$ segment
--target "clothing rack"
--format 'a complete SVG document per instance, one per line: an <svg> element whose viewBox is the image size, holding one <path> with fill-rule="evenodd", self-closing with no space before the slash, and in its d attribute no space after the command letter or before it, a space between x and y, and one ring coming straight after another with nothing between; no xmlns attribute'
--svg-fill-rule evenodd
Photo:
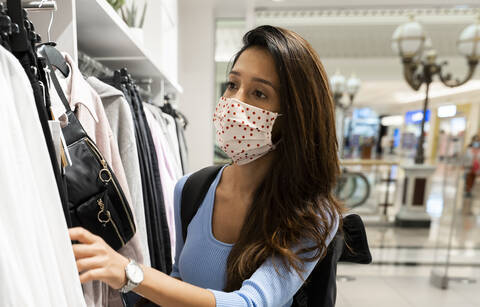
<svg viewBox="0 0 480 307"><path fill-rule="evenodd" d="M22 0L21 2L22 8L28 11L57 11L57 2L52 0L46 1L34 1ZM6 0L0 0L0 4L4 4L8 1Z"/></svg>
<svg viewBox="0 0 480 307"><path fill-rule="evenodd" d="M80 70L84 75L89 76L94 76L98 78L113 77L114 71L109 68L93 58L89 56L85 53L79 50L78 55L78 65Z"/></svg>
<svg viewBox="0 0 480 307"><path fill-rule="evenodd" d="M168 114L174 117L175 118L179 119L182 125L183 129L185 129L189 123L185 115L178 110L176 104L170 102L173 96L171 95L165 95L164 98L164 102L162 106L160 107L163 112Z"/></svg>
<svg viewBox="0 0 480 307"><path fill-rule="evenodd" d="M151 93L151 88L151 87L153 83L153 79L151 78L142 78L144 79L135 80L136 85L139 87L142 98L147 99L151 97L151 94L148 94L147 96L143 95L147 93Z"/></svg>
<svg viewBox="0 0 480 307"><path fill-rule="evenodd" d="M1 2L0 3L0 45L5 46L3 47L9 48L9 46L8 45L4 45L4 41L8 40L10 35L19 33L19 29L18 25L12 22L10 17L7 14L5 9L5 5Z"/></svg>
<svg viewBox="0 0 480 307"><path fill-rule="evenodd" d="M22 7L28 11L57 11L57 5L56 1L22 1Z"/></svg>
<svg viewBox="0 0 480 307"><path fill-rule="evenodd" d="M0 0L0 60L1 91L6 93L6 103L9 120L0 125L8 135L12 131L15 137L7 138L6 148L13 148L20 153L12 156L8 149L3 156L15 163L1 172L0 179L21 179L16 171L29 172L27 187L16 184L6 186L13 191L6 194L6 200L13 205L7 207L15 221L22 221L24 217L29 221L37 219L42 222L26 228L19 223L7 235L13 235L20 230L30 234L18 240L7 240L7 257L18 260L13 264L20 265L29 257L15 257L16 247L26 251L30 244L29 238L53 237L46 241L45 250L38 245L30 248L46 261L36 261L25 270L25 276L20 275L14 280L24 282L26 276L46 276L24 286L34 300L21 300L21 302L39 301L48 306L97 306L97 302L107 302L111 306L121 306L121 300L137 305L133 291L123 297L98 283L84 287L83 298L77 273L69 239L64 234L76 221L71 218L76 215L71 205L74 201L74 179L83 182L99 180L96 172L79 176L71 176L75 160L74 152L69 145L72 130L62 126L63 109L74 109L78 117L69 112L67 116L85 127L95 137L96 153L90 160L97 165L98 152L104 155L113 173L120 177L115 188L120 195L122 191L131 198L123 204L123 208L130 205L138 218L135 222L137 235L126 243L131 245L122 252L123 256L156 268L167 274L171 271L174 242L175 231L170 212L174 211L173 198L166 197L168 191L173 191L177 180L185 173L180 160L185 150L183 131L172 118L144 109L143 96L152 96L142 88L152 88L152 79L142 77L134 81L125 69L115 71L109 62L101 62L80 51L77 63L63 52L69 52L68 48L55 48L57 40L62 47L66 38L73 40L66 29L60 37L43 43L35 28L43 30L50 16L49 34L57 1ZM82 78L82 74L90 76L107 76L114 82L116 74L120 76L121 94L99 80ZM2 292L1 302L17 301L22 289L13 289ZM20 198L29 210L18 212L14 206L17 195L25 196ZM58 263L52 271L47 264L53 253ZM64 1L75 4L75 0L60 0L58 10L66 13ZM68 80L59 84L55 71L61 72ZM134 68L136 64L127 61L122 65ZM40 11L39 16L29 17L31 11ZM158 74L153 70L153 79L157 83ZM25 129L25 133L15 133L19 128ZM0 272L0 279L9 277ZM73 56L78 54L76 45ZM22 193L26 188L30 193ZM99 219L95 216L92 223ZM40 215L47 210L48 214Z"/></svg>
<svg viewBox="0 0 480 307"><path fill-rule="evenodd" d="M85 53L79 50L78 55L78 66L80 70L85 77L93 76L99 79L103 80L107 80L112 79L114 75L114 71L97 60L91 57ZM152 97L151 90L151 85L153 81L151 78L146 78L142 79L133 81L137 87L139 93L144 100L148 100Z"/></svg>
<svg viewBox="0 0 480 307"><path fill-rule="evenodd" d="M8 0L0 5L0 20L2 23L2 33L0 33L0 44L7 50L13 53L20 63L30 83L34 98L36 109L45 140L58 189L59 194L67 225L72 225L69 217L65 183L63 177L63 170L58 162L55 147L49 125L49 120L53 120L50 110L51 103L49 94L46 90L46 85L48 84L45 67L45 58L37 53L37 48L41 40L40 36L35 32L35 28L33 24L29 19L25 10L30 9L43 8L43 11L54 11L56 8L56 1L30 1Z"/></svg>

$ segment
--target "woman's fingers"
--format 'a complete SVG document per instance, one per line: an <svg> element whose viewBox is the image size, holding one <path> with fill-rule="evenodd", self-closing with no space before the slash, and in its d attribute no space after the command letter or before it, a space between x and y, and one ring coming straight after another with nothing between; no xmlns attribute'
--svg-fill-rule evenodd
<svg viewBox="0 0 480 307"><path fill-rule="evenodd" d="M90 270L80 274L80 281L81 283L85 283L94 280L103 280L105 276L105 269L103 268L98 268L96 269Z"/></svg>
<svg viewBox="0 0 480 307"><path fill-rule="evenodd" d="M126 284L126 277L125 272L123 269L117 272L112 270L112 268L104 266L103 260L93 260L89 263L85 265L86 261L80 264L77 263L78 266L88 266L89 268L82 271L79 270L81 273L79 277L81 283L85 283L93 280L97 280L102 281L106 283L114 289L119 289Z"/></svg>
<svg viewBox="0 0 480 307"><path fill-rule="evenodd" d="M97 236L82 228L78 227L69 229L69 233L71 240L80 242L80 244L73 244L72 248L77 262L77 267L80 274L80 281L83 283L93 280L99 280L104 282L117 289L121 288L125 283L125 268L129 262L129 260L112 249L101 237Z"/></svg>
<svg viewBox="0 0 480 307"><path fill-rule="evenodd" d="M102 248L101 245L93 244L73 244L72 246L75 258L76 259L80 259L88 257L96 256L102 252Z"/></svg>
<svg viewBox="0 0 480 307"><path fill-rule="evenodd" d="M99 240L100 238L94 235L85 229L81 227L70 228L69 231L70 239L73 241L78 241L81 243L90 244L95 242Z"/></svg>
<svg viewBox="0 0 480 307"><path fill-rule="evenodd" d="M96 256L98 257L92 257L79 259L76 261L77 267L77 268L80 273L105 267L105 258L100 256Z"/></svg>

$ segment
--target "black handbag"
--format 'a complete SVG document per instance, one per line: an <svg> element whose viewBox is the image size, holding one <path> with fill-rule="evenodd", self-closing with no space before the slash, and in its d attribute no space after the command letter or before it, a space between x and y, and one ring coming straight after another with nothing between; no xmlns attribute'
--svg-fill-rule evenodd
<svg viewBox="0 0 480 307"><path fill-rule="evenodd" d="M113 172L95 144L87 134L71 109L47 56L47 63L51 72L50 76L55 88L67 111L68 124L62 129L72 164L65 169L69 211L73 227L80 226L103 238L106 243L116 250L120 249L132 238L136 231L134 219L127 200Z"/></svg>

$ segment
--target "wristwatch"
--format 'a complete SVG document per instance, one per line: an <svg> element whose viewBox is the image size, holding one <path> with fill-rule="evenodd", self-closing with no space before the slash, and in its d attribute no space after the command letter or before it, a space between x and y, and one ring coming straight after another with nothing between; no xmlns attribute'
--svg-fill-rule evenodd
<svg viewBox="0 0 480 307"><path fill-rule="evenodd" d="M142 268L133 260L131 258L129 264L125 267L125 271L127 279L127 282L120 290L121 293L126 293L132 290L138 286L140 285L144 278L144 274Z"/></svg>

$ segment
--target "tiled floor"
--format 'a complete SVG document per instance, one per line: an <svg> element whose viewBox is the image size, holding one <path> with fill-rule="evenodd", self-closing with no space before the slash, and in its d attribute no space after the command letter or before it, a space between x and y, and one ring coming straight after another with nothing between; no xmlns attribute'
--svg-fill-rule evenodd
<svg viewBox="0 0 480 307"><path fill-rule="evenodd" d="M366 208L358 209L367 224L367 233L373 258L373 265L360 265L338 264L338 285L337 307L370 307L374 306L403 307L480 307L480 191L477 192L472 204L473 215L462 214L461 210L463 203L463 182L460 170L440 165L435 173L428 203L428 211L432 217L432 226L428 229L413 229L397 228L393 226L394 215L398 210L398 206L389 207L388 219L381 218L378 209L370 211L370 204L374 209L376 203L383 199L386 189L382 183L374 186L371 198ZM460 277L459 281L450 281L448 289L442 290L431 285L430 276L433 269L443 276L445 271L450 234L452 233L448 277ZM400 197L391 187L391 200ZM454 213L458 213L453 224Z"/></svg>
<svg viewBox="0 0 480 307"><path fill-rule="evenodd" d="M448 290L442 290L434 287L429 284L429 277L417 276L413 275L411 276L358 276L355 281L345 282L338 282L337 307L369 307L374 306L405 307L467 307L476 307L480 306L480 296L478 292L478 284L467 284L450 282Z"/></svg>

